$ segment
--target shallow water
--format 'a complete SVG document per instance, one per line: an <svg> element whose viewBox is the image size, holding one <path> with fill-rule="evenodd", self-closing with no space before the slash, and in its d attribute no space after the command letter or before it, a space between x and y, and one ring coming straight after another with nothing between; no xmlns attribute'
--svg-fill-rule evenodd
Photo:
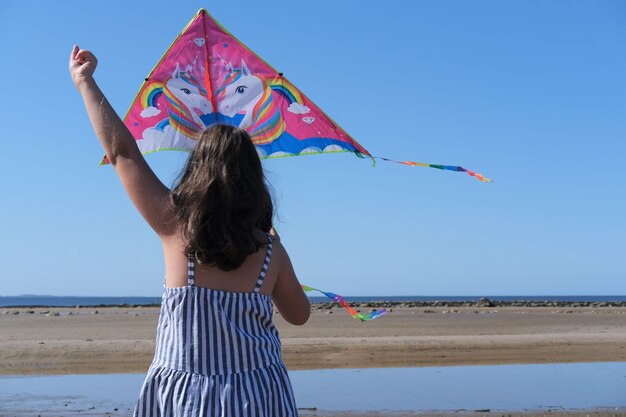
<svg viewBox="0 0 626 417"><path fill-rule="evenodd" d="M563 408L568 409L622 407L626 406L626 363L583 363L574 364L471 366L369 369L357 370L320 370L309 373L293 373L292 378L299 406L333 410L452 410L463 409L468 410L489 409L513 411L531 409Z"/></svg>
<svg viewBox="0 0 626 417"><path fill-rule="evenodd" d="M626 363L581 363L575 364L521 365L359 369L339 369L290 372L298 407L336 411L389 410L395 411L404 410L416 411L437 410L474 410L485 409L498 410L622 408L626 406ZM84 409L83 415L88 415L90 409L96 414L108 410L115 414L126 415L131 410L144 378L143 374L108 374L28 377L0 376L0 411L23 411L23 415L54 409Z"/></svg>

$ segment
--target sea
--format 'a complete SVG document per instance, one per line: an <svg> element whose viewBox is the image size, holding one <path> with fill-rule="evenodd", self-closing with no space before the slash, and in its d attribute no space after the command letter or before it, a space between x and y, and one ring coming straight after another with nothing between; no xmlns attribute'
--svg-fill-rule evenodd
<svg viewBox="0 0 626 417"><path fill-rule="evenodd" d="M71 307L110 306L139 305L143 306L160 305L161 296L148 297L144 296L114 297L100 296L61 296L39 295L20 295L18 296L0 296L0 307ZM438 301L445 302L477 302L481 297L486 297L493 301L501 301L512 302L519 301L586 302L626 302L626 295L542 295L520 296L495 296L486 295L482 296L362 296L344 297L347 302L409 302L413 301L432 302ZM331 302L327 297L310 297L310 301L314 303L322 303Z"/></svg>

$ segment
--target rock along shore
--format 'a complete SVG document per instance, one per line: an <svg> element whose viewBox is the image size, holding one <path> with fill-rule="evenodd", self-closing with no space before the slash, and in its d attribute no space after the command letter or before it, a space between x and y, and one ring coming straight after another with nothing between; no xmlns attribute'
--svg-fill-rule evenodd
<svg viewBox="0 0 626 417"><path fill-rule="evenodd" d="M371 308L375 309L388 308L413 308L436 307L525 307L529 308L534 307L565 307L569 308L584 307L598 308L601 307L626 307L626 301L608 301L596 302L592 301L542 300L518 300L512 301L492 300L486 297L483 297L476 301L452 301L446 300L424 301L373 301L363 302L346 300L347 304L353 308ZM100 304L96 305L59 306L41 305L31 305L5 306L1 308L18 308L22 309L39 308L108 308L113 307L124 308L159 307L161 304L123 304L115 305ZM329 310L340 306L335 302L330 301L328 302L313 302L311 305L313 310Z"/></svg>

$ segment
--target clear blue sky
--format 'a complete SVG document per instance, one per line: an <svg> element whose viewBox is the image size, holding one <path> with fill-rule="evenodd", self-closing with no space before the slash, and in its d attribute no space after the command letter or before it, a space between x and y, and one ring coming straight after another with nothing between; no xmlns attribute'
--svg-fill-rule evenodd
<svg viewBox="0 0 626 417"><path fill-rule="evenodd" d="M102 153L68 74L67 59L73 43L92 50L101 60L95 77L119 113L124 114L147 73L198 9L203 6L227 29L286 76L373 154L399 159L466 166L496 180L496 184L483 184L467 175L379 162L376 167L349 154L295 157L265 162L277 201L279 229L303 283L346 295L449 295L626 294L626 72L626 3L619 1L324 1L316 2L268 1L205 2L123 1L0 1L1 98L2 148L0 155L0 295L31 293L61 295L158 295L161 291L164 272L160 242L132 207L111 167L98 167ZM187 154L163 151L146 158L166 184L171 185Z"/></svg>

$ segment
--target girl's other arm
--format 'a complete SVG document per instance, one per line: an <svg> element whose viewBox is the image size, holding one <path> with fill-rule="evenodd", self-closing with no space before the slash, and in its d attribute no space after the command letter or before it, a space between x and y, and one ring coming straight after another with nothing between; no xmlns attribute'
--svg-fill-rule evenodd
<svg viewBox="0 0 626 417"><path fill-rule="evenodd" d="M281 315L290 323L296 325L301 325L307 322L310 315L310 303L297 278L291 262L287 253L280 242L276 242L276 247L281 253L283 259L276 283L274 287L272 295L274 303Z"/></svg>
<svg viewBox="0 0 626 417"><path fill-rule="evenodd" d="M115 169L124 187L135 206L153 229L161 236L167 236L174 233L174 212L170 196L170 190L161 182L148 165L139 150L135 140L127 128L111 106L93 78L97 63L95 56L89 51L80 49L75 45L72 50L70 57L69 67L73 82L82 96L91 123L108 159Z"/></svg>

